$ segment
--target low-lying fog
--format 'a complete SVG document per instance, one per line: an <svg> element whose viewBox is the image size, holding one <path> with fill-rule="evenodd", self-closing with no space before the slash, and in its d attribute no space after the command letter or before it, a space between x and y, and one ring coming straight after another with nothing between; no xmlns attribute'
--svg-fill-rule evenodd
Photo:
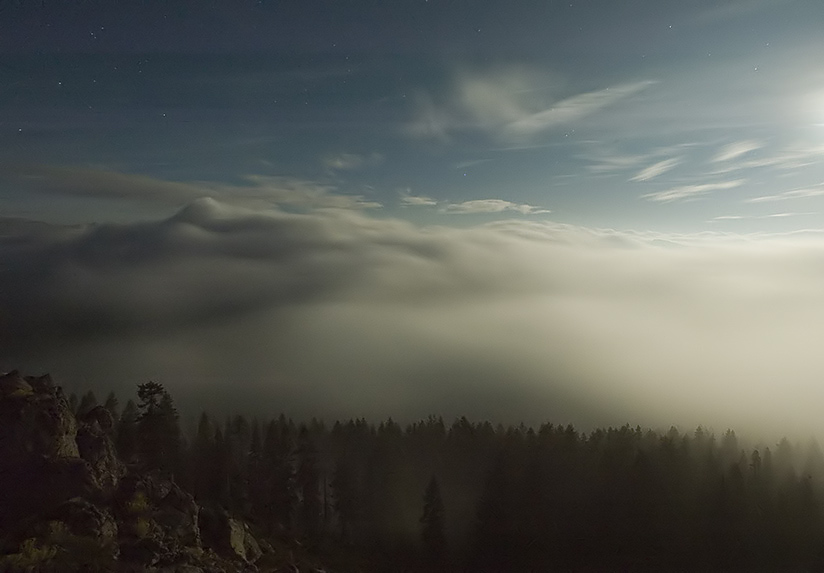
<svg viewBox="0 0 824 573"><path fill-rule="evenodd" d="M429 227L332 208L301 214L246 209L200 198L165 220L130 224L69 227L9 219L0 221L0 369L18 368L32 374L48 371L70 388L116 389L124 401L136 383L152 379L166 385L183 409L237 410L259 415L275 414L410 419L433 414L537 423L547 420L587 427L626 423L690 430L698 425L770 436L824 431L824 237L808 234L765 237L645 235L521 221L500 222L465 228Z"/></svg>

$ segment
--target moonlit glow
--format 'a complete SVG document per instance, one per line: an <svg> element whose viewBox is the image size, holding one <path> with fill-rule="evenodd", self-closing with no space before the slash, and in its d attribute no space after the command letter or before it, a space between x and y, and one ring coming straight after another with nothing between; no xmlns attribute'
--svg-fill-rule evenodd
<svg viewBox="0 0 824 573"><path fill-rule="evenodd" d="M373 5L308 0L293 5L268 1L202 11L170 10L160 3L88 3L70 19L55 3L13 2L2 8L0 43L0 370L48 371L68 385L131 388L134 382L154 378L211 406L247 405L323 415L411 418L432 413L539 422L548 419L585 426L620 424L736 426L760 431L824 431L821 344L824 332L824 74L815 57L822 52L821 1L573 2L395 2Z"/></svg>

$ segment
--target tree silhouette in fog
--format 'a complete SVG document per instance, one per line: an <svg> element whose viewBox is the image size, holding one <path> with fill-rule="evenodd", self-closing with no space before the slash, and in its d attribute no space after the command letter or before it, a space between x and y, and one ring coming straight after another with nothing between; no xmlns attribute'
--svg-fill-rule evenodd
<svg viewBox="0 0 824 573"><path fill-rule="evenodd" d="M178 414L170 395L161 384L154 382L147 382L138 386L137 442L138 450L149 469L158 469L173 472L178 468L180 459L180 431L178 421Z"/></svg>
<svg viewBox="0 0 824 573"><path fill-rule="evenodd" d="M579 433L572 425L508 426L459 419L448 425L435 416L403 427L391 419L376 425L361 419L336 422L330 429L318 421L297 426L283 415L262 422L237 415L220 423L204 412L188 446L181 439L176 408L162 385L151 382L138 386L138 403L127 401L120 414L115 437L121 458L140 461L148 467L178 472L177 478L203 506L217 506L244 518L269 535L299 538L315 547L334 545L369 556L378 569L455 568L483 571L590 570L809 570L824 562L824 524L820 500L824 492L824 456L815 442L803 448L784 439L769 447L751 447L730 429L718 439L702 427L685 434L674 428L664 433L628 426ZM116 409L116 397L109 396L106 407Z"/></svg>
<svg viewBox="0 0 824 573"><path fill-rule="evenodd" d="M446 542L444 528L445 510L437 479L433 474L426 487L423 499L423 511L420 519L421 525L421 538L427 558L433 561L437 561L444 557L446 549Z"/></svg>

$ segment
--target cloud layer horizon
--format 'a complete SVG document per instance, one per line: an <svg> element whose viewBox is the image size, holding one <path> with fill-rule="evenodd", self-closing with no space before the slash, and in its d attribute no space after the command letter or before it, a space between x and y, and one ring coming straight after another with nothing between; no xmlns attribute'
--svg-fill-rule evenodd
<svg viewBox="0 0 824 573"><path fill-rule="evenodd" d="M135 383L155 378L198 407L247 409L258 415L286 412L330 418L356 416L410 420L430 414L516 421L570 423L583 428L624 423L691 429L700 424L721 431L727 427L770 433L820 432L824 366L819 348L824 329L824 239L814 234L750 237L714 234L682 236L589 229L546 222L511 220L460 228L420 225L343 209L327 208L301 213L240 207L205 198L194 200L167 218L123 224L64 226L17 219L0 219L0 348L0 368L47 372L74 384L129 392Z"/></svg>

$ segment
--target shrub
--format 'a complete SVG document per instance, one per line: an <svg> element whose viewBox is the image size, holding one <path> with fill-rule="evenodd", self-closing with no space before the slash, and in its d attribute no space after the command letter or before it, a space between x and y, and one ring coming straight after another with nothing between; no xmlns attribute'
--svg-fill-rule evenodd
<svg viewBox="0 0 824 573"><path fill-rule="evenodd" d="M148 499L144 492L140 491L136 491L132 499L127 502L125 508L127 512L133 515L145 515L150 508Z"/></svg>
<svg viewBox="0 0 824 573"><path fill-rule="evenodd" d="M8 555L4 557L0 561L3 571L36 571L41 569L43 565L54 559L58 551L57 547L50 545L40 545L37 540L33 538L28 538L21 545L18 553Z"/></svg>
<svg viewBox="0 0 824 573"><path fill-rule="evenodd" d="M139 517L136 522L134 528L135 535L140 539L147 538L151 532L152 527L150 521L143 517Z"/></svg>

